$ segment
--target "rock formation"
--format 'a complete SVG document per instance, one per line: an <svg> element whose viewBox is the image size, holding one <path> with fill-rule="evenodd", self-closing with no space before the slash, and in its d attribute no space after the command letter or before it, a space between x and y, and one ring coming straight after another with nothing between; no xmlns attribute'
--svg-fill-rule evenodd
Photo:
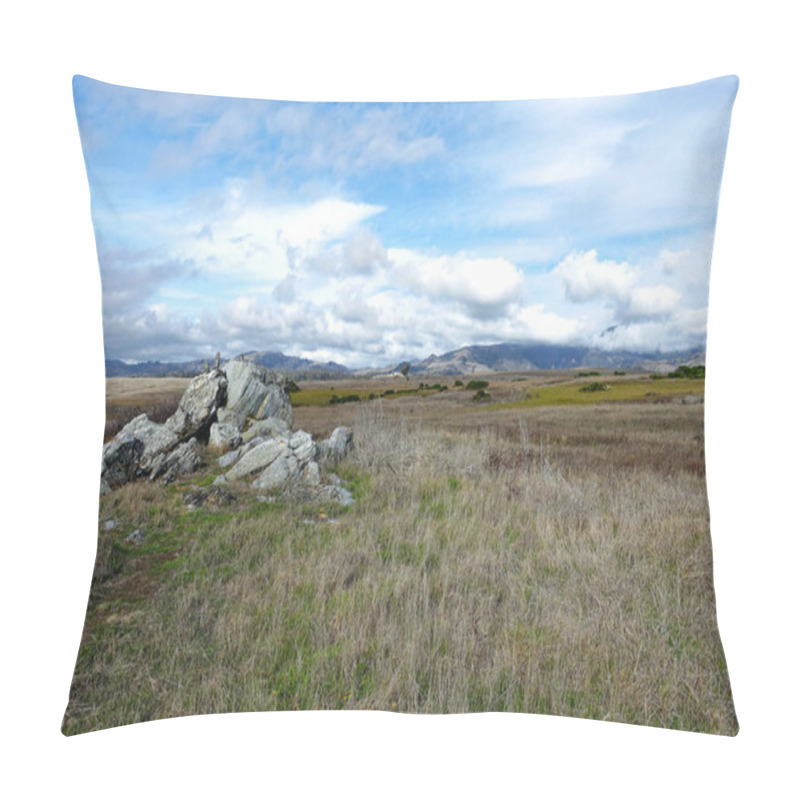
<svg viewBox="0 0 800 800"><path fill-rule="evenodd" d="M316 492L320 498L348 504L353 500L341 486L323 483L320 464L338 463L353 447L353 433L346 427L336 428L329 438L317 444L309 433L299 430L291 432L294 416L285 378L252 362L237 359L219 366L216 358L214 369L191 380L174 414L163 424L153 422L144 414L133 419L102 449L101 494L129 481L145 478L167 482L198 469L202 463L202 445L206 444L219 454L218 463L225 471L214 481L217 486L236 481L244 481L265 492L291 483L301 484Z"/></svg>

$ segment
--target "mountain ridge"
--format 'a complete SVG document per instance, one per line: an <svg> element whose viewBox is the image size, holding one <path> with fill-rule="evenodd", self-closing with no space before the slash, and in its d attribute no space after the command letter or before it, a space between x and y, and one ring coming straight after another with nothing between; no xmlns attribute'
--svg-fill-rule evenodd
<svg viewBox="0 0 800 800"><path fill-rule="evenodd" d="M656 372L667 372L682 364L692 366L705 363L705 351L697 348L667 353L655 351L607 351L588 346L501 343L490 345L469 345L437 355L433 354L424 359L402 361L383 368L375 367L351 369L332 361L319 362L274 351L249 351L236 357L257 363L269 369L280 371L295 379L313 378L324 379L351 376L387 375L400 371L408 363L408 374L426 376L438 375L447 376L473 375L492 372L541 371L578 368L641 369ZM149 361L130 364L118 359L106 359L106 377L190 377L206 370L210 360L198 359L185 362L169 362Z"/></svg>

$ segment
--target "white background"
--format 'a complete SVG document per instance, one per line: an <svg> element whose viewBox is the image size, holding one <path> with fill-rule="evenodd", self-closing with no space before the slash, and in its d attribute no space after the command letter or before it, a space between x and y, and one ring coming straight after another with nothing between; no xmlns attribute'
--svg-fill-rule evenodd
<svg viewBox="0 0 800 800"><path fill-rule="evenodd" d="M3 767L0 784L15 796L153 797L169 796L456 796L779 796L797 792L797 618L798 498L797 229L797 44L790 3L662 2L435 3L174 2L98 3L16 3L0 23L3 94L0 255L2 259L3 535ZM742 731L734 739L598 722L512 714L435 717L345 712L258 714L168 720L67 738L59 734L84 618L96 542L97 487L104 412L100 284L90 218L88 191L69 84L74 73L143 88L280 99L395 100L509 99L610 94L669 87L732 73L741 76L726 163L712 271L706 415L708 470L719 623Z"/></svg>

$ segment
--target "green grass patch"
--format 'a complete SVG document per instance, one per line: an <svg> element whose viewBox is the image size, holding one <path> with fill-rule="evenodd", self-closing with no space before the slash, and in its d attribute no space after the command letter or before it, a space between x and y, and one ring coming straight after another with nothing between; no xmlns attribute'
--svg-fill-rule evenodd
<svg viewBox="0 0 800 800"><path fill-rule="evenodd" d="M507 403L495 403L486 407L493 409L527 408L543 406L585 405L605 402L646 400L675 396L703 391L704 384L695 379L674 378L660 380L656 382L646 379L621 381L610 384L610 390L606 391L585 390L588 384L564 383L530 390L526 399Z"/></svg>
<svg viewBox="0 0 800 800"><path fill-rule="evenodd" d="M358 501L366 499L370 495L372 488L372 477L371 473L365 470L361 469L350 463L346 463L338 466L335 471L343 482L345 487L353 496L354 500ZM340 512L343 507L339 506Z"/></svg>

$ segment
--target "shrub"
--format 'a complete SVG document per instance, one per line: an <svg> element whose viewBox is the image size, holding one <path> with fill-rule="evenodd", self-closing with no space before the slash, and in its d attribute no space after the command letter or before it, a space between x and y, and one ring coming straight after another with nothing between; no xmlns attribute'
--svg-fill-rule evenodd
<svg viewBox="0 0 800 800"><path fill-rule="evenodd" d="M581 387L580 391L585 392L608 391L611 389L610 385L606 383L596 382L591 383Z"/></svg>
<svg viewBox="0 0 800 800"><path fill-rule="evenodd" d="M463 387L464 385L463 381L462 381L458 379L454 381L454 387Z"/></svg>
<svg viewBox="0 0 800 800"><path fill-rule="evenodd" d="M491 399L491 395L481 388L472 396L472 402L487 402Z"/></svg>
<svg viewBox="0 0 800 800"><path fill-rule="evenodd" d="M466 386L467 389L472 390L482 390L487 388L490 382L483 380L471 380Z"/></svg>
<svg viewBox="0 0 800 800"><path fill-rule="evenodd" d="M675 378L704 379L705 377L705 365L699 365L691 367L684 365L678 367L675 371L668 373L668 377Z"/></svg>
<svg viewBox="0 0 800 800"><path fill-rule="evenodd" d="M585 372L579 372L577 376L582 377L599 376L601 373L597 371L587 371Z"/></svg>
<svg viewBox="0 0 800 800"><path fill-rule="evenodd" d="M340 397L334 394L331 397L329 401L330 404L337 404L351 402L357 402L361 400L360 396L356 394L352 394Z"/></svg>
<svg viewBox="0 0 800 800"><path fill-rule="evenodd" d="M294 393L302 391L299 386L293 380L289 380L286 384L286 390L290 393Z"/></svg>

